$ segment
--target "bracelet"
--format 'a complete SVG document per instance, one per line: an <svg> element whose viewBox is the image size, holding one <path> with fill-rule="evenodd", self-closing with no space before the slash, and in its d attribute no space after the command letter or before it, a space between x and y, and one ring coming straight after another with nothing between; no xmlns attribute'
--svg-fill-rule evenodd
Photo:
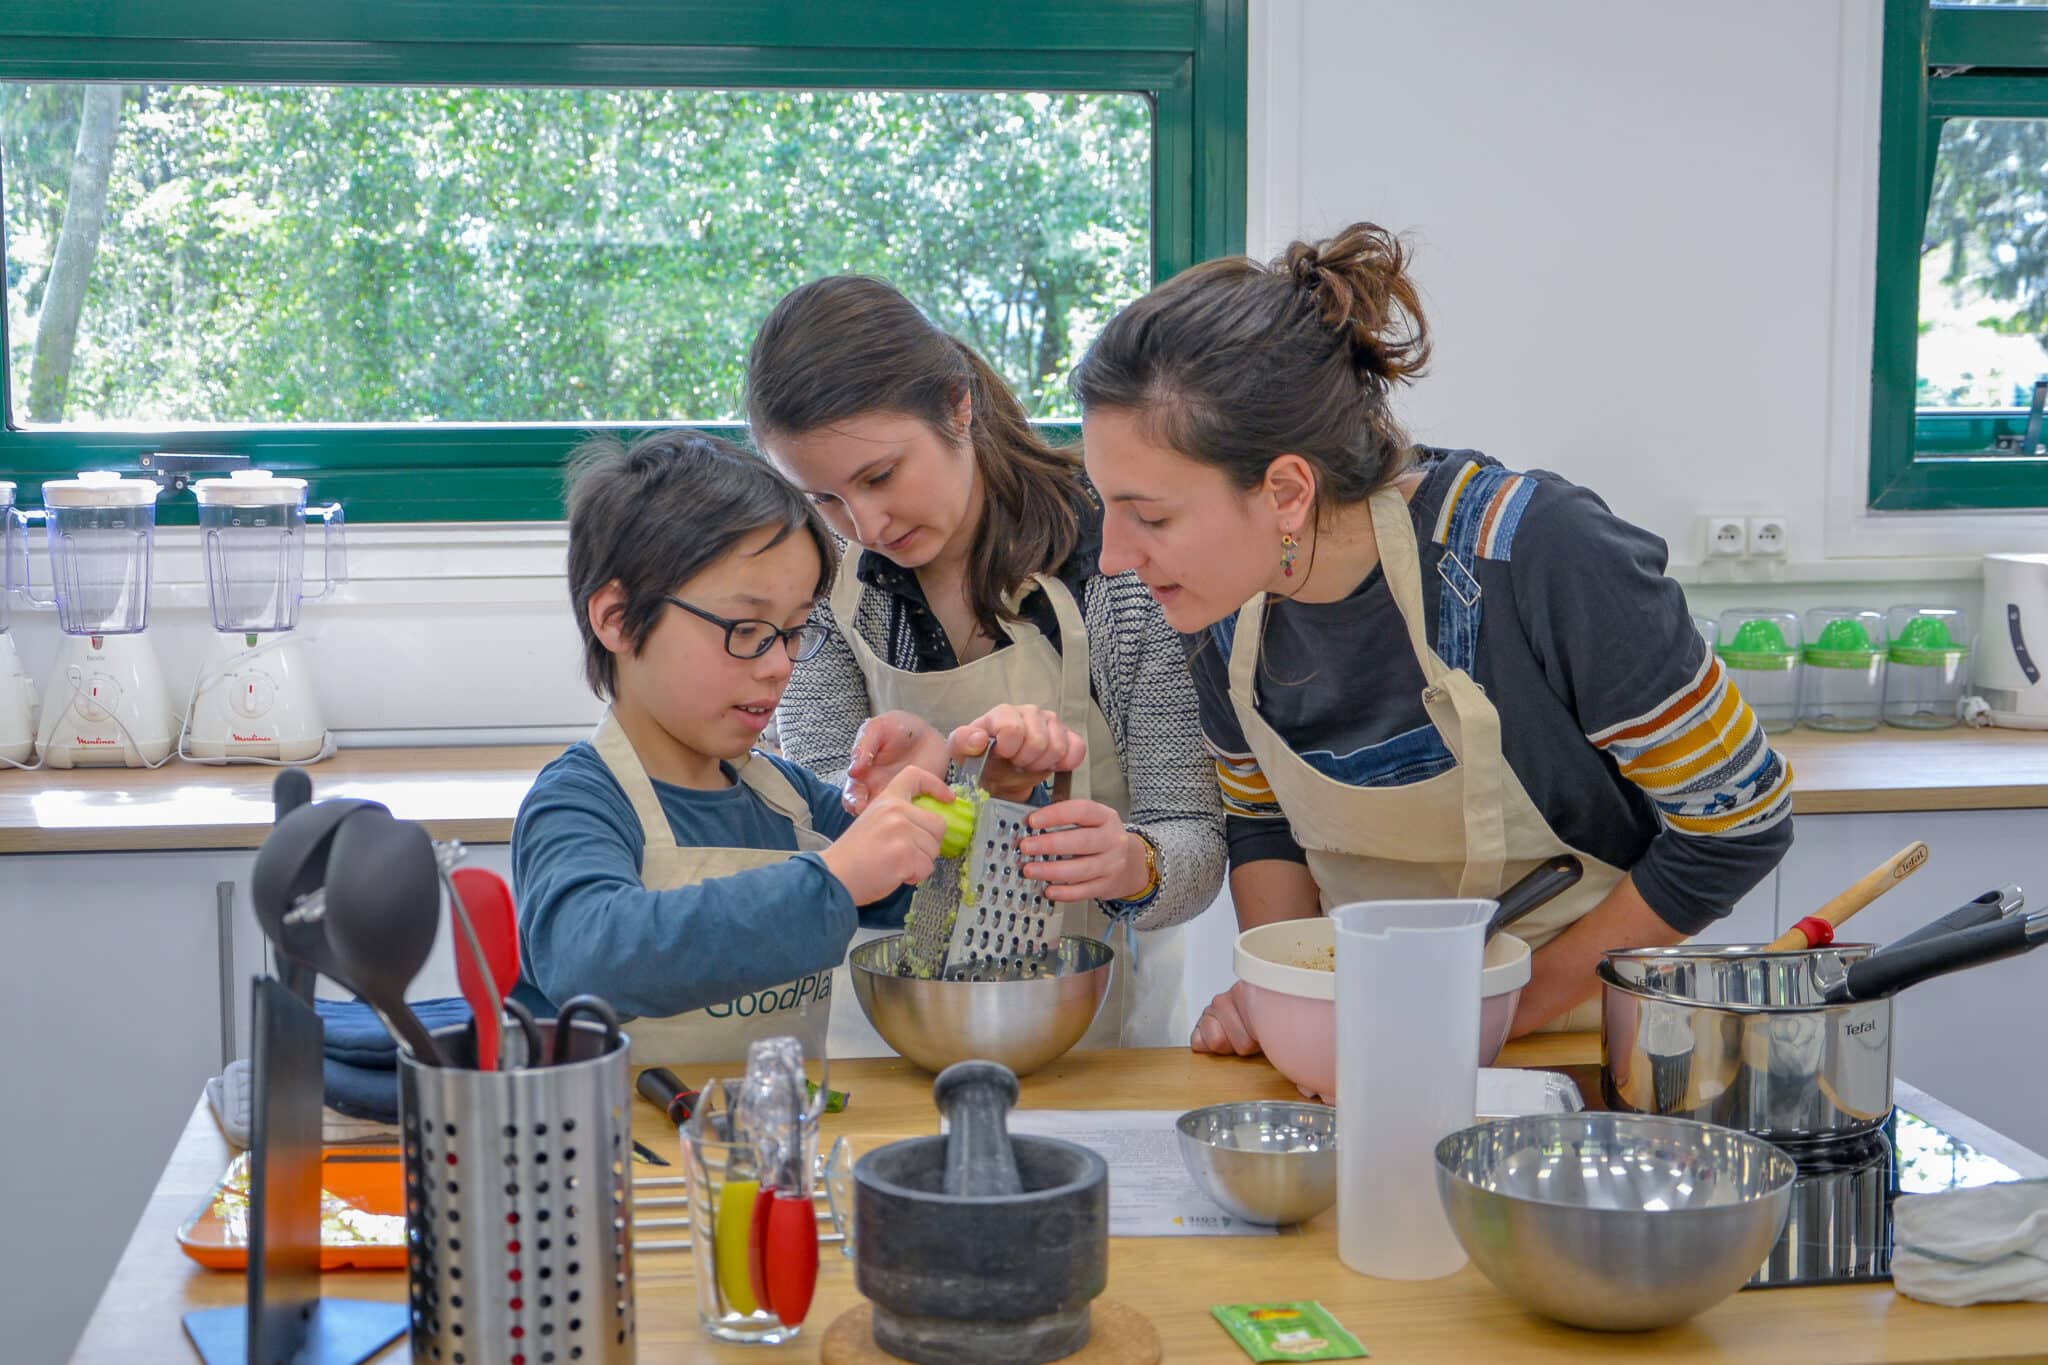
<svg viewBox="0 0 2048 1365"><path fill-rule="evenodd" d="M1161 888L1161 875L1159 854L1156 844L1141 829L1127 824L1124 831L1139 838L1146 851L1146 867L1147 879L1140 893L1134 897L1104 902L1125 909L1137 909L1150 904L1157 896Z"/></svg>

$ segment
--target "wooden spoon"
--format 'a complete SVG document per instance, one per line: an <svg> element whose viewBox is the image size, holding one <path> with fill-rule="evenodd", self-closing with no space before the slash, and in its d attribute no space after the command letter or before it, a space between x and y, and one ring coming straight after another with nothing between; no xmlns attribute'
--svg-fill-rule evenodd
<svg viewBox="0 0 2048 1365"><path fill-rule="evenodd" d="M1833 941L1834 930L1863 908L1918 870L1928 860L1929 848L1923 841L1915 841L1887 859L1769 944L1766 951L1794 951L1826 946Z"/></svg>

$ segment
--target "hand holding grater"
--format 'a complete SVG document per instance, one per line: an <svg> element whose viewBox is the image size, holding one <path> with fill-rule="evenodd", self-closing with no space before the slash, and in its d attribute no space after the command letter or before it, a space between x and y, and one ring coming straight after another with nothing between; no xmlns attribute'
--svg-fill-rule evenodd
<svg viewBox="0 0 2048 1365"><path fill-rule="evenodd" d="M1032 806L989 796L980 782L991 748L960 764L959 798L977 802L973 830L967 849L956 858L940 858L932 874L913 895L902 960L907 974L927 978L984 980L1052 975L1056 970L1066 907L1044 897L1045 883L1021 873L1027 859L1018 849ZM1055 776L1055 796L1062 796L1070 778L1065 773Z"/></svg>

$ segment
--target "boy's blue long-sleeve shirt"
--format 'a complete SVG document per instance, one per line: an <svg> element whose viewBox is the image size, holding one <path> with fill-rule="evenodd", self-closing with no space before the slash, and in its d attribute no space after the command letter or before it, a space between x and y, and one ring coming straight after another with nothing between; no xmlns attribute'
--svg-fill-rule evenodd
<svg viewBox="0 0 2048 1365"><path fill-rule="evenodd" d="M639 881L644 834L623 790L590 743L577 743L543 769L521 805L512 840L515 897L521 936L522 978L553 1003L587 991L601 995L623 1014L664 1017L706 1007L839 965L858 925L899 926L909 905L910 887L873 906L859 908L815 853L678 889L650 892ZM653 783L679 846L797 850L795 826L742 783L714 792ZM774 763L805 797L817 832L836 839L852 822L835 791L799 765L759 753L753 761Z"/></svg>

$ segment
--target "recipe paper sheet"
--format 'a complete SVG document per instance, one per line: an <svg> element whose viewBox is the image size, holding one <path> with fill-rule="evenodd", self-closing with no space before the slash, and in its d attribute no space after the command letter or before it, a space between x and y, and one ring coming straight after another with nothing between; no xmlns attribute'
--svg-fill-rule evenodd
<svg viewBox="0 0 2048 1365"><path fill-rule="evenodd" d="M1182 1236L1276 1236L1277 1228L1249 1223L1230 1215L1200 1192L1182 1161L1176 1127L1179 1111L1119 1110L1051 1110L1015 1109L1008 1116L1009 1132L1067 1140L1098 1152L1109 1166L1109 1232L1112 1237Z"/></svg>

